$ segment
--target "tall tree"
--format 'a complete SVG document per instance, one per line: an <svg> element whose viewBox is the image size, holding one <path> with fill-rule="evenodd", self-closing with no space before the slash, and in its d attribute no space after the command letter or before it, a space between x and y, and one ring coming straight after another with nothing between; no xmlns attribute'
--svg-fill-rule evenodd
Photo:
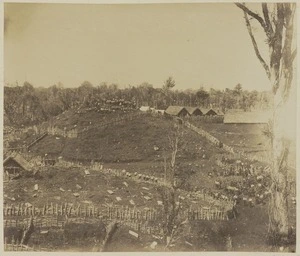
<svg viewBox="0 0 300 256"><path fill-rule="evenodd" d="M284 106L289 96L289 92L292 85L293 75L293 63L296 56L296 49L292 49L294 41L294 18L296 10L296 3L275 3L271 4L261 3L261 12L260 14L250 9L243 3L236 3L236 6L240 8L244 13L245 23L257 57L263 68L270 82L273 94L272 141L272 174L271 197L269 207L269 232L270 238L275 238L274 242L281 243L287 239L289 227L287 192L287 160L289 144L284 135L284 130L285 126L283 122L284 110ZM252 20L258 23L266 36L269 50L268 62L263 58L254 35L253 30Z"/></svg>
<svg viewBox="0 0 300 256"><path fill-rule="evenodd" d="M171 94L171 89L175 87L176 84L174 79L170 76L166 81L165 80L162 88L162 93L166 96L167 100L167 105L173 104L174 100Z"/></svg>
<svg viewBox="0 0 300 256"><path fill-rule="evenodd" d="M199 105L204 106L207 104L207 100L208 100L210 95L208 95L210 94L203 89L205 88L202 88L196 92L196 94L197 100Z"/></svg>

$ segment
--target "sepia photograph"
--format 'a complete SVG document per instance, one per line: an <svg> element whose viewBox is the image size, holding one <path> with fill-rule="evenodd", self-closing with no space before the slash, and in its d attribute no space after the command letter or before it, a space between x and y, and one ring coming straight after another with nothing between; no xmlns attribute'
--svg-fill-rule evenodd
<svg viewBox="0 0 300 256"><path fill-rule="evenodd" d="M3 140L2 191L2 242L4 252L227 252L239 252L296 253L297 185L296 171L297 133L297 2L243 2L129 3L3 3L3 91L1 111Z"/></svg>

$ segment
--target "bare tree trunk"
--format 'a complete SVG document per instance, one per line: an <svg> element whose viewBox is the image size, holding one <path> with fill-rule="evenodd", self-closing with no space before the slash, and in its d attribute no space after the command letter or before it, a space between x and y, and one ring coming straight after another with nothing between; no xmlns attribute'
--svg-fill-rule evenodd
<svg viewBox="0 0 300 256"><path fill-rule="evenodd" d="M275 244L282 242L287 239L288 235L289 226L288 209L288 202L287 197L288 193L287 182L288 162L287 164L289 149L289 142L284 138L284 134L285 124L283 121L284 114L283 107L283 101L280 93L278 91L274 98L273 121L272 155L272 173L271 177L272 181L271 188L271 196L269 204L269 235Z"/></svg>
<svg viewBox="0 0 300 256"><path fill-rule="evenodd" d="M297 49L292 50L292 44L294 36L294 18L296 11L296 3L277 3L273 5L273 11L269 11L268 3L262 3L262 10L263 16L250 10L244 3L236 3L237 7L243 10L246 24L256 55L261 64L265 70L268 78L271 84L274 98L273 105L273 126L272 147L271 198L269 204L269 235L275 245L285 241L288 237L289 223L288 212L287 189L287 161L289 144L285 138L285 122L283 117L289 113L284 113L284 106L289 96L289 92L292 85L293 75L293 62L297 53ZM263 58L258 48L248 16L256 20L261 26L267 37L270 53L269 66Z"/></svg>
<svg viewBox="0 0 300 256"><path fill-rule="evenodd" d="M112 239L118 228L118 223L116 222L111 223L109 226L108 226L106 235L104 241L103 239L102 248L101 247L100 252L106 252L107 250L107 248L110 244Z"/></svg>

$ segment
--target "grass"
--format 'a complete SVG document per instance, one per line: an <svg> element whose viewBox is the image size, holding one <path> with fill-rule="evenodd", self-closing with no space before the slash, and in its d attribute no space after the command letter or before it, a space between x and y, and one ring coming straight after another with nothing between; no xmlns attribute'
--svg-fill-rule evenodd
<svg viewBox="0 0 300 256"><path fill-rule="evenodd" d="M31 151L42 156L51 153L59 155L68 160L90 161L92 160L113 163L127 163L143 161L161 161L165 151L169 152L169 140L168 136L174 125L172 121L162 118L150 116L141 116L124 124L117 124L109 127L92 129L76 138L71 139L52 136L48 136L30 149ZM186 129L183 136L182 140L185 144L185 146L178 155L178 159L185 161L191 160L199 157L203 157L204 153L208 157L216 152L216 149L205 140L194 133ZM158 151L153 148L158 146Z"/></svg>

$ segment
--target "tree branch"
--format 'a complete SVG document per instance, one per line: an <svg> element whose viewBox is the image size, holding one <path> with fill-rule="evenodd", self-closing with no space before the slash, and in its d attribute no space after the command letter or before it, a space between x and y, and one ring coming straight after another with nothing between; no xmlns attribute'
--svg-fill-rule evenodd
<svg viewBox="0 0 300 256"><path fill-rule="evenodd" d="M258 14L252 11L246 7L244 3L236 3L234 4L245 12L243 13L246 13L257 20L261 25L266 33L268 34L268 29L266 24L263 18Z"/></svg>
<svg viewBox="0 0 300 256"><path fill-rule="evenodd" d="M292 52L291 57L291 58L290 62L291 60L291 64L294 60L297 54L297 49L296 49Z"/></svg>
<svg viewBox="0 0 300 256"><path fill-rule="evenodd" d="M265 25L267 30L266 32L269 39L272 37L274 30L273 32L273 28L270 20L268 7L267 4L268 3L262 3L262 9L265 21Z"/></svg>
<svg viewBox="0 0 300 256"><path fill-rule="evenodd" d="M271 76L270 71L268 66L262 57L258 49L258 47L255 39L252 32L251 24L250 24L248 16L246 11L244 11L244 16L249 35L250 35L253 46L257 57L261 63L266 72L268 78L270 79Z"/></svg>

